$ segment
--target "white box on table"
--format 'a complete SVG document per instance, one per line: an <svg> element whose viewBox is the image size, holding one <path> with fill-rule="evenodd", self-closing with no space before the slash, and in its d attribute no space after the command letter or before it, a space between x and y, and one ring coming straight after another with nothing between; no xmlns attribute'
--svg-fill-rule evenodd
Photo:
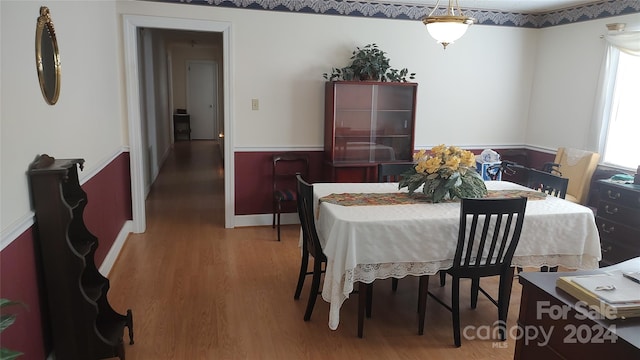
<svg viewBox="0 0 640 360"><path fill-rule="evenodd" d="M492 180L496 180L501 181L502 172L500 168L501 162L481 162L476 159L476 165L477 171L482 177L484 181ZM495 168L491 169L491 174L489 171L489 167L493 166L495 164Z"/></svg>

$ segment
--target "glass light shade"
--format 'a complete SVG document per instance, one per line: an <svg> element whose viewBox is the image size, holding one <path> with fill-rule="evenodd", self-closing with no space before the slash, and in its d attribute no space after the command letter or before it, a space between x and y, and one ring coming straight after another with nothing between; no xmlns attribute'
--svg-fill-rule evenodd
<svg viewBox="0 0 640 360"><path fill-rule="evenodd" d="M445 15L434 16L434 14L438 8L440 0L438 1L429 15L423 18L422 21L427 27L429 33L438 43L442 44L445 49L450 44L462 37L465 33L470 25L476 22L474 18L465 16L460 8L457 0L449 0L448 7L446 8Z"/></svg>
<svg viewBox="0 0 640 360"><path fill-rule="evenodd" d="M468 28L469 24L457 21L453 20L455 21L449 22L443 22L441 21L429 23L426 26L429 33L437 42L443 44L446 48L446 45L453 43L464 35Z"/></svg>

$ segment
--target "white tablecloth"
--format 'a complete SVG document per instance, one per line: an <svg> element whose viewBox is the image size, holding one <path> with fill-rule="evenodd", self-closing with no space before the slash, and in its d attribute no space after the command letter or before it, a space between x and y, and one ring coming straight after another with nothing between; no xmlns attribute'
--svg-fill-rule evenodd
<svg viewBox="0 0 640 360"><path fill-rule="evenodd" d="M458 202L431 204L417 204L366 206L344 206L317 201L322 197L334 193L390 193L399 191L397 183L315 183L314 190L317 219L316 226L324 252L328 260L323 286L322 296L325 301L330 302L329 327L335 330L339 323L339 312L342 304L353 290L354 282L369 282L390 277L401 278L408 275L432 275L443 269L451 267L457 242L460 206ZM596 269L601 256L599 236L592 211L588 208L565 200L550 196L543 200L528 200L521 237L512 262L514 266L526 267L548 265L579 269ZM528 189L517 184L500 181L487 181L488 190Z"/></svg>

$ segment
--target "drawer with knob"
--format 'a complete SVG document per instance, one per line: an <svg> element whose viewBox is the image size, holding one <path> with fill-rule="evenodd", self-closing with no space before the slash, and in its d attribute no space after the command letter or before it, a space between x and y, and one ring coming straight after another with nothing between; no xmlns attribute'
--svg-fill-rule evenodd
<svg viewBox="0 0 640 360"><path fill-rule="evenodd" d="M600 217L596 217L596 222L602 243L603 240L616 241L631 246L635 246L636 252L640 253L640 229L635 229L626 225Z"/></svg>
<svg viewBox="0 0 640 360"><path fill-rule="evenodd" d="M640 256L640 230L631 228L631 227L605 219L601 217L596 217L596 223L599 231L602 257L601 266L606 266L614 264L636 257Z"/></svg>
<svg viewBox="0 0 640 360"><path fill-rule="evenodd" d="M636 257L638 256L638 247L632 248L634 247L627 246L627 244L614 241L609 241L606 237L601 240L601 250L603 259L601 261L600 266L606 266L619 263Z"/></svg>
<svg viewBox="0 0 640 360"><path fill-rule="evenodd" d="M640 185L618 183L614 183L607 180L599 180L600 192L600 201L603 201L636 209L640 212Z"/></svg>
<svg viewBox="0 0 640 360"><path fill-rule="evenodd" d="M597 215L601 217L626 224L638 226L640 227L640 209L635 209L618 204L607 201L603 201L601 200L598 205L597 211Z"/></svg>

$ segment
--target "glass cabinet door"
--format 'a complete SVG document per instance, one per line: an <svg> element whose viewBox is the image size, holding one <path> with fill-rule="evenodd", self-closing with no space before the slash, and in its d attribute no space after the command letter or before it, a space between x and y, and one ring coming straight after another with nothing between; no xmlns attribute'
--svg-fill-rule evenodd
<svg viewBox="0 0 640 360"><path fill-rule="evenodd" d="M398 86L376 86L377 93L375 115L373 118L373 128L371 141L375 144L376 151L372 152L372 161L377 162L400 161L412 161L413 149L412 139L413 133L413 113L414 87Z"/></svg>
<svg viewBox="0 0 640 360"><path fill-rule="evenodd" d="M372 131L372 122L374 115L375 90L374 86L367 86L346 84L336 87L335 92L335 156L334 160L337 162L368 162L370 158L371 139Z"/></svg>
<svg viewBox="0 0 640 360"><path fill-rule="evenodd" d="M328 151L334 156L330 160L334 163L369 163L403 161L412 161L413 145L414 107L416 84L404 85L384 83L357 83L334 83L333 104L333 118L325 121L333 121L332 128L335 138L325 143L333 143L334 148Z"/></svg>

